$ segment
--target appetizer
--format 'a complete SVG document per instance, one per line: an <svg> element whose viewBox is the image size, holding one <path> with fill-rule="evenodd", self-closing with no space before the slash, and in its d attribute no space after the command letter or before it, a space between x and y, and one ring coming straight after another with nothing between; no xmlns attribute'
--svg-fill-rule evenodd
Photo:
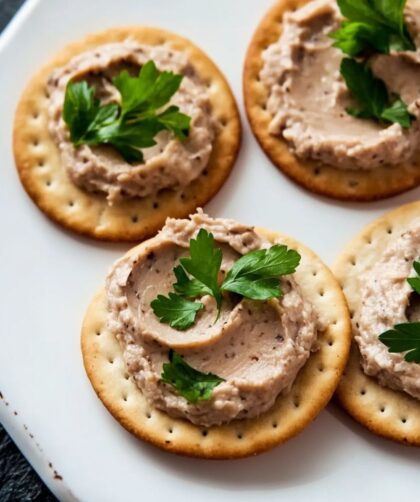
<svg viewBox="0 0 420 502"><path fill-rule="evenodd" d="M82 330L82 349L85 367L94 389L107 408L121 424L138 437L172 452L209 458L234 458L258 453L283 442L301 431L326 405L335 389L347 359L350 342L350 319L342 292L331 273L313 253L297 242L280 234L245 226L232 220L211 218L200 211L186 219L169 219L158 235L134 248L114 264L106 280L105 288L95 297L86 314Z"/></svg>
<svg viewBox="0 0 420 502"><path fill-rule="evenodd" d="M347 411L370 430L382 436L401 442L419 446L420 442L420 241L420 203L416 202L392 211L370 225L348 244L333 268L343 288L352 314L354 342L348 367L338 390L338 397Z"/></svg>
<svg viewBox="0 0 420 502"><path fill-rule="evenodd" d="M100 239L121 241L142 239L157 232L168 216L179 217L186 216L211 198L223 184L234 164L240 141L240 121L235 101L226 80L211 60L192 43L176 35L154 28L133 27L124 29L118 28L92 35L67 47L33 78L24 92L17 109L14 130L14 152L19 175L25 189L40 209L57 222L74 231Z"/></svg>
<svg viewBox="0 0 420 502"><path fill-rule="evenodd" d="M247 112L253 130L264 151L279 168L296 182L317 193L340 199L367 201L386 197L412 188L420 183L419 153L420 131L420 91L417 83L420 77L420 9L417 2L394 2L334 0L293 1L279 0L266 16L255 33L247 54L244 75L244 89Z"/></svg>

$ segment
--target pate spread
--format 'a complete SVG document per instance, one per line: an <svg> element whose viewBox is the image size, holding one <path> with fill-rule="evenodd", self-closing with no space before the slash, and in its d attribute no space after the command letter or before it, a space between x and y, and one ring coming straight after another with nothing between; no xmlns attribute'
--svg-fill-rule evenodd
<svg viewBox="0 0 420 502"><path fill-rule="evenodd" d="M412 160L417 153L420 142L420 50L409 52L393 52L389 55L375 55L370 63L374 75L384 81L389 91L398 94L407 105L409 112L417 118L409 129L404 129L397 123L387 126L371 120L358 119L349 115L345 109L356 106L340 74L340 65L344 55L340 50L331 45L335 42L327 35L339 28L342 18L335 0L315 0L294 12L284 14L282 33L278 41L267 48L262 55L264 64L260 74L261 81L268 90L267 110L273 116L268 130L272 135L283 136L297 156L304 159L311 159L340 168L372 170L382 165L395 165ZM409 5L405 11L408 28L417 42L420 29L420 11Z"/></svg>
<svg viewBox="0 0 420 502"><path fill-rule="evenodd" d="M405 233L390 244L370 272L362 278L360 288L361 306L356 325L356 338L362 357L362 367L367 374L376 377L382 385L405 392L420 400L420 364L406 362L402 353L390 353L385 345L378 339L378 335L392 328L396 324L407 322L420 321L420 310L416 307L417 301L416 295L408 283L407 278L413 275L413 262L420 257L420 220L416 220L413 224Z"/></svg>
<svg viewBox="0 0 420 502"><path fill-rule="evenodd" d="M303 296L293 276L281 277L281 284L284 294L281 298L263 302L248 300L232 295L224 299L221 315L215 324L216 306L212 297L206 295L200 300L206 307L197 315L197 322L185 331L178 331L158 321L149 304L159 294L166 294L173 289L174 278L173 269L179 262L179 257L188 254L189 242L202 228L213 234L216 244L223 252L221 277L240 256L254 250L267 248L271 245L250 228L228 219L213 219L198 211L187 220L168 219L165 226L159 234L129 255L116 262L108 277L106 287L109 314L108 327L120 342L125 362L136 383L152 406L163 410L172 416L185 418L197 425L208 426L225 423L235 419L255 417L272 407L278 395L289 391L299 371L308 358L317 338L317 319L311 305ZM169 349L175 349L191 367L205 373L211 372L224 379L214 390L210 400L191 403L178 394L172 386L161 381L162 366L168 362Z"/></svg>
<svg viewBox="0 0 420 502"><path fill-rule="evenodd" d="M194 68L187 59L184 53L173 50L167 45L154 46L144 45L129 39L123 42L106 44L80 54L75 57L66 65L53 71L48 81L49 105L49 132L59 148L63 164L72 181L78 186L89 191L106 193L109 204L128 197L144 197L155 194L161 189L185 187L200 175L208 164L217 125L210 113L211 108L207 88L200 80ZM156 137L157 145L143 149L144 163L128 164L112 147L83 145L77 148L71 143L68 130L62 115L66 86L69 80L85 80L96 88L96 94L103 103L120 101L119 93L112 83L112 79L124 69L137 76L140 68L149 60L153 60L159 71L167 70L184 76L180 87L169 104L178 106L181 112L191 117L191 122L188 139L182 143L167 131L162 131Z"/></svg>

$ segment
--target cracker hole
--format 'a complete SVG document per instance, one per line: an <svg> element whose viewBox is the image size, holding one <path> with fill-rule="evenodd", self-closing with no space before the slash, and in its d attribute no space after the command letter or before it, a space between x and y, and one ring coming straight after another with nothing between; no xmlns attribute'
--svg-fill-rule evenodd
<svg viewBox="0 0 420 502"><path fill-rule="evenodd" d="M111 356L110 358L109 356L108 361L110 364L114 364L114 360Z"/></svg>
<svg viewBox="0 0 420 502"><path fill-rule="evenodd" d="M365 389L361 389L360 392L360 393L362 396L366 395L366 390Z"/></svg>
<svg viewBox="0 0 420 502"><path fill-rule="evenodd" d="M404 424L408 423L407 422L407 418L403 417L402 419L401 417L401 422Z"/></svg>
<svg viewBox="0 0 420 502"><path fill-rule="evenodd" d="M334 341L331 339L327 341L328 345L328 346L332 347L334 345Z"/></svg>
<svg viewBox="0 0 420 502"><path fill-rule="evenodd" d="M38 166L39 168L43 168L45 165L44 161L43 160L39 160L38 162Z"/></svg>
<svg viewBox="0 0 420 502"><path fill-rule="evenodd" d="M350 188L354 188L358 186L359 184L360 183L356 180L349 180L348 185Z"/></svg>
<svg viewBox="0 0 420 502"><path fill-rule="evenodd" d="M317 167L313 169L313 173L315 176L319 176L321 172L321 169Z"/></svg>
<svg viewBox="0 0 420 502"><path fill-rule="evenodd" d="M318 293L319 293L319 296L323 297L325 295L325 291L321 289Z"/></svg>
<svg viewBox="0 0 420 502"><path fill-rule="evenodd" d="M70 207L74 207L74 200L73 202L72 200L68 202L68 206Z"/></svg>
<svg viewBox="0 0 420 502"><path fill-rule="evenodd" d="M380 408L380 412L383 413L384 413L386 409L385 406L381 406Z"/></svg>
<svg viewBox="0 0 420 502"><path fill-rule="evenodd" d="M33 147L38 147L39 145L39 141L38 139L34 139L32 143Z"/></svg>
<svg viewBox="0 0 420 502"><path fill-rule="evenodd" d="M96 331L96 336L100 336L101 335L101 331Z"/></svg>
<svg viewBox="0 0 420 502"><path fill-rule="evenodd" d="M226 117L222 117L220 120L221 125L224 127L226 127L228 122L227 118Z"/></svg>
<svg viewBox="0 0 420 502"><path fill-rule="evenodd" d="M293 400L293 405L296 407L294 408L299 408L300 404L299 400L296 396Z"/></svg>
<svg viewBox="0 0 420 502"><path fill-rule="evenodd" d="M151 413L150 412L146 412L145 416L146 416L147 419L151 419L152 417Z"/></svg>
<svg viewBox="0 0 420 502"><path fill-rule="evenodd" d="M131 217L132 224L133 223L137 223L138 221L138 216L135 215Z"/></svg>
<svg viewBox="0 0 420 502"><path fill-rule="evenodd" d="M45 183L46 186L49 187L51 186L52 182L51 180L47 180Z"/></svg>
<svg viewBox="0 0 420 502"><path fill-rule="evenodd" d="M325 369L323 364L320 364L318 367L318 371L320 372L324 372L324 368Z"/></svg>
<svg viewBox="0 0 420 502"><path fill-rule="evenodd" d="M393 231L392 227L388 227L387 230L387 232L390 236L393 232Z"/></svg>
<svg viewBox="0 0 420 502"><path fill-rule="evenodd" d="M275 428L279 427L278 426L278 424L276 421L272 423L272 427Z"/></svg>
<svg viewBox="0 0 420 502"><path fill-rule="evenodd" d="M154 203L153 201L153 206L152 204L153 209L158 209L159 207L159 203L155 201Z"/></svg>
<svg viewBox="0 0 420 502"><path fill-rule="evenodd" d="M169 434L173 434L173 428L168 428L168 432Z"/></svg>
<svg viewBox="0 0 420 502"><path fill-rule="evenodd" d="M316 277L318 273L315 269L312 273L313 277Z"/></svg>
<svg viewBox="0 0 420 502"><path fill-rule="evenodd" d="M350 260L350 262L352 266L356 266L356 258L354 257L353 256Z"/></svg>
<svg viewBox="0 0 420 502"><path fill-rule="evenodd" d="M236 438L240 440L243 439L243 434L241 433L237 433L236 437L238 437Z"/></svg>
<svg viewBox="0 0 420 502"><path fill-rule="evenodd" d="M203 437L207 437L208 433L208 431L206 430L202 430L201 433Z"/></svg>
<svg viewBox="0 0 420 502"><path fill-rule="evenodd" d="M128 373L127 372L124 376L125 380L129 380L129 376L130 377Z"/></svg>
<svg viewBox="0 0 420 502"><path fill-rule="evenodd" d="M124 402L127 402L128 401L128 397L125 393L122 397Z"/></svg>
<svg viewBox="0 0 420 502"><path fill-rule="evenodd" d="M36 120L39 118L39 114L38 112L34 112L32 116L33 119Z"/></svg>

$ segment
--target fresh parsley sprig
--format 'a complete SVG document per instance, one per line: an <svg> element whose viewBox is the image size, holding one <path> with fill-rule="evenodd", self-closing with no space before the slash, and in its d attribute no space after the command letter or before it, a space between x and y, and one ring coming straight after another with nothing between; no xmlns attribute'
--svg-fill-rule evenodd
<svg viewBox="0 0 420 502"><path fill-rule="evenodd" d="M342 14L346 19L341 25L339 29L329 34L335 41L334 45L350 56L355 57L367 52L376 52L389 54L391 50L402 51L415 51L416 47L409 33L404 20L404 10L407 0L336 0Z"/></svg>
<svg viewBox="0 0 420 502"><path fill-rule="evenodd" d="M133 77L125 70L113 79L113 83L120 93L122 104L112 103L104 105L95 97L95 89L85 81L69 81L66 88L63 112L63 118L69 129L71 142L77 147L85 144L93 146L102 144L113 146L128 163L145 161L141 149L156 145L155 136L162 130L169 130L181 141L187 139L191 118L180 112L177 106L164 107L179 88L183 77L168 71L159 72L152 60L143 65L137 77Z"/></svg>
<svg viewBox="0 0 420 502"><path fill-rule="evenodd" d="M413 267L417 275L416 277L411 277L407 279L407 281L412 288L416 293L420 294L420 261L414 261L413 263Z"/></svg>
<svg viewBox="0 0 420 502"><path fill-rule="evenodd" d="M411 322L394 325L394 328L385 332L379 336L380 341L386 345L390 353L397 353L406 352L404 357L405 361L410 362L420 363L420 322Z"/></svg>
<svg viewBox="0 0 420 502"><path fill-rule="evenodd" d="M197 313L204 308L204 304L197 302L193 302L173 293L169 293L168 298L163 295L158 295L156 299L151 302L151 306L156 316L159 318L160 322L169 324L172 327L179 330L184 330L194 324Z"/></svg>
<svg viewBox="0 0 420 502"><path fill-rule="evenodd" d="M212 373L203 373L193 368L185 362L183 358L176 352L171 349L169 353L169 363L164 363L161 378L162 381L172 386L188 401L192 403L199 401L208 400L211 398L214 388L225 380Z"/></svg>
<svg viewBox="0 0 420 502"><path fill-rule="evenodd" d="M168 297L160 295L151 303L151 307L161 322L168 323L176 329L183 330L187 329L194 324L198 312L205 306L200 302L192 302L191 300L205 295L209 295L215 298L219 313L223 297L223 292L229 292L237 294L249 299L264 301L274 298L279 298L282 294L279 277L285 275L293 273L299 264L301 256L294 250L289 249L283 245L275 245L267 249L254 251L244 255L236 261L220 285L218 280L222 261L222 251L215 246L213 235L201 228L196 238L190 240L190 257L184 257L180 259L181 264L174 268L174 273L177 280L174 286L175 293L169 293Z"/></svg>
<svg viewBox="0 0 420 502"><path fill-rule="evenodd" d="M390 353L400 353L405 352L404 360L408 362L420 363L420 322L408 322L395 325L393 328L383 333L379 336L379 340L386 345ZM413 264L417 277L408 278L407 281L416 293L420 294L420 262L416 260Z"/></svg>
<svg viewBox="0 0 420 502"><path fill-rule="evenodd" d="M367 119L372 118L383 122L400 124L404 128L410 128L412 121L416 118L408 112L407 105L397 95L392 102L386 87L383 81L375 77L367 64L360 63L353 59L348 58L344 58L341 64L340 71L345 81L348 88L353 96L359 103L359 108L347 108L347 112L353 116Z"/></svg>

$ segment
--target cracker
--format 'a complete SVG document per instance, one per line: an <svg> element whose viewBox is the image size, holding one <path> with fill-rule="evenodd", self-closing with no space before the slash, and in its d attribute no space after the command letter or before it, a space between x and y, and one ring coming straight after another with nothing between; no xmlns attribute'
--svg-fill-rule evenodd
<svg viewBox="0 0 420 502"><path fill-rule="evenodd" d="M410 164L380 167L371 172L359 170L347 170L335 168L316 161L300 159L293 154L285 140L280 137L271 135L268 130L272 117L266 109L268 91L258 77L263 64L261 55L264 49L278 40L282 30L282 19L285 12L296 9L310 1L308 0L279 0L264 17L257 29L249 46L245 62L243 78L244 99L248 118L254 134L267 156L280 170L294 181L312 192L342 200L368 201L385 198L405 191L416 186L420 183L420 157Z"/></svg>
<svg viewBox="0 0 420 502"><path fill-rule="evenodd" d="M87 311L82 328L81 343L84 363L87 374L98 396L113 416L129 431L138 437L170 452L198 457L223 459L243 457L259 453L284 442L297 434L307 426L328 403L338 383L347 360L350 344L350 321L346 302L339 285L330 271L314 253L299 243L278 233L257 230L273 242L281 242L299 251L303 257L296 273L296 277L304 292L313 304L328 328L319 335L319 350L311 354L305 366L301 370L289 394L278 398L273 408L256 419L236 420L227 425L205 428L194 425L185 420L173 418L161 411L151 408L126 370L119 344L106 327L107 313L106 299L104 289L96 295Z"/></svg>
<svg viewBox="0 0 420 502"><path fill-rule="evenodd" d="M186 217L216 194L227 178L234 164L240 144L241 128L236 102L224 76L211 60L196 46L184 38L157 28L140 27L114 28L91 35L66 47L32 79L23 94L17 108L14 126L13 148L18 172L23 186L38 207L54 221L80 234L107 241L128 241L141 240L155 234L163 225L167 217ZM164 190L153 196L128 200L109 207L104 195L90 193L82 190L72 183L61 164L59 150L48 133L48 98L46 87L48 76L54 68L64 65L75 55L105 43L124 41L129 36L142 43L153 45L168 43L176 50L184 51L200 77L208 86L213 116L220 121L221 127L217 132L208 166L199 177L184 189Z"/></svg>
<svg viewBox="0 0 420 502"><path fill-rule="evenodd" d="M404 443L420 446L420 402L404 393L383 387L375 379L368 376L364 373L360 365L360 354L357 346L353 341L349 363L337 391L337 395L340 402L350 415L373 432L378 435ZM370 270L388 245L394 238L404 232L414 219L420 217L420 202L415 202L401 207L387 214L369 225L347 245L337 261L333 269L342 286L352 315L360 309L359 279L366 271Z"/></svg>

